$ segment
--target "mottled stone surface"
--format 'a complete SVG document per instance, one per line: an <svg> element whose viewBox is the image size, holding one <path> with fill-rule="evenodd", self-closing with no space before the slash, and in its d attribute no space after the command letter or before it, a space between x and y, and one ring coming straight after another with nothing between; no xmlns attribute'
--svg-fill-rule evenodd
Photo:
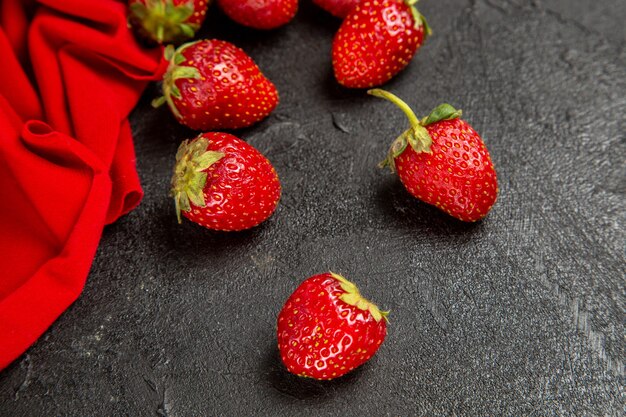
<svg viewBox="0 0 626 417"><path fill-rule="evenodd" d="M166 109L152 110L148 103L158 92L151 86L133 116L139 171L147 194L140 208L106 230L84 294L28 352L0 374L0 416L230 415L234 416L435 415L620 415L624 408L624 278L626 230L626 101L624 35L626 4L623 0L434 0L420 5L435 32L406 71L386 86L425 113L445 99L466 112L464 118L481 132L499 172L501 195L490 216L480 224L466 226L411 198L394 177L375 166L405 124L402 114L384 102L338 87L332 78L329 51L338 22L304 1L295 23L269 34L239 28L216 11L205 26L205 34L233 41L250 53L281 92L281 105L268 120L239 134L267 155L283 180L284 194L279 209L271 220L253 231L229 235L210 233L188 222L178 226L167 192L173 157L180 140L194 133L178 126ZM340 380L324 383L292 377L284 372L276 351L275 318L284 301L301 279L331 269L357 282L365 294L392 312L388 339L371 362Z"/></svg>

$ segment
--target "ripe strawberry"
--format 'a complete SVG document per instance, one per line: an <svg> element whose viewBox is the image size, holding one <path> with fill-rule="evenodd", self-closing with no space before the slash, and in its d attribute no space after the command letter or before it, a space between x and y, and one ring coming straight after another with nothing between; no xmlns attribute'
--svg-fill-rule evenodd
<svg viewBox="0 0 626 417"><path fill-rule="evenodd" d="M363 1L351 10L341 25L333 41L332 50L332 60L335 77L341 85L351 88L367 88L385 83L407 66L424 40L431 32L424 18L415 7L416 0L380 0L376 1Z"/></svg>
<svg viewBox="0 0 626 417"><path fill-rule="evenodd" d="M242 25L264 30L273 29L284 25L293 19L298 9L298 0L218 0L218 4L225 14L233 20Z"/></svg>
<svg viewBox="0 0 626 417"><path fill-rule="evenodd" d="M278 316L277 327L278 345L282 360L290 372L298 375L322 380L331 379L344 375L369 360L379 348L386 336L386 318L389 312L381 312L376 305L362 297L355 285L340 275L331 272L307 278L288 299Z"/></svg>
<svg viewBox="0 0 626 417"><path fill-rule="evenodd" d="M154 41L159 44L168 43L176 43L193 38L205 19L210 0L129 0L129 22L143 38Z"/></svg>
<svg viewBox="0 0 626 417"><path fill-rule="evenodd" d="M205 133L190 141L186 140L180 146L177 153L171 192L175 200L179 224L181 220L181 215L200 225L213 230L236 231L252 228L269 218L276 208L281 192L281 186L273 166L260 152L250 145L234 136L223 133Z"/></svg>
<svg viewBox="0 0 626 417"><path fill-rule="evenodd" d="M344 19L348 14L361 0L313 0L314 3L323 9L335 16Z"/></svg>
<svg viewBox="0 0 626 417"><path fill-rule="evenodd" d="M391 147L387 159L381 163L381 167L389 166L392 172L397 171L401 181L407 190L415 197L444 211L457 219L468 222L478 221L486 216L495 202L498 194L497 176L488 151L479 134L467 123L460 119L462 112L447 104L442 104L432 111L430 115L420 121L406 103L391 93L378 89L367 92L372 95L389 100L398 106L408 117L411 127L395 140Z"/></svg>
<svg viewBox="0 0 626 417"><path fill-rule="evenodd" d="M236 129L250 126L267 117L278 104L278 95L275 87L261 72L253 60L240 49L228 42L217 40L202 40L182 45L175 51L170 47L166 48L166 57L170 63L163 80L163 96L153 101L153 106L157 107L166 102L179 122L193 129L204 131L223 129Z"/></svg>

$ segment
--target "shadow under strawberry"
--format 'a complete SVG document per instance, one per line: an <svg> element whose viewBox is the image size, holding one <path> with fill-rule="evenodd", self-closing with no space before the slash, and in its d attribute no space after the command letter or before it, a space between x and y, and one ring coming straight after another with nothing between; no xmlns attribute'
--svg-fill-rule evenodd
<svg viewBox="0 0 626 417"><path fill-rule="evenodd" d="M268 349L266 357L262 364L260 371L262 375L267 381L275 393L279 394L283 398L287 397L298 400L317 400L329 398L340 393L341 390L348 387L361 377L361 373L366 372L367 363L361 366L344 376L328 381L321 381L310 378L305 378L289 373L282 362L277 347L274 345Z"/></svg>
<svg viewBox="0 0 626 417"><path fill-rule="evenodd" d="M168 169L167 174L170 175L174 165L174 156L179 145L183 140L196 137L200 132L192 130L178 122L166 105L156 109L151 106L151 101L163 94L162 91L161 83L150 83L142 95L138 104L134 109L130 119L134 136L139 136L149 138L149 141L134 141L140 165L145 156L141 154L147 148L154 150L158 149L162 151L162 155L167 155L171 160L168 164Z"/></svg>
<svg viewBox="0 0 626 417"><path fill-rule="evenodd" d="M352 89L341 86L336 80L333 71L332 67L330 63L327 72L324 78L324 82L320 84L320 89L326 98L332 100L349 101L358 105L362 104L363 100L367 98L366 90L362 89Z"/></svg>
<svg viewBox="0 0 626 417"><path fill-rule="evenodd" d="M434 207L418 200L411 196L396 177L389 175L385 175L386 178L381 178L375 186L375 204L378 212L392 220L387 226L402 229L413 229L417 233L422 233L428 235L437 235L438 239L465 235L470 236L481 231L483 227L482 222L467 223L454 218Z"/></svg>
<svg viewBox="0 0 626 417"><path fill-rule="evenodd" d="M199 226L185 219L181 225L177 223L173 202L167 197L167 201L160 205L160 209L155 221L160 225L160 236L161 242L159 246L164 263L176 262L189 266L207 264L222 264L228 259L238 259L251 249L257 246L271 228L275 227L271 218L262 224L251 229L237 232L227 232L213 231Z"/></svg>
<svg viewBox="0 0 626 417"><path fill-rule="evenodd" d="M300 8L295 18L308 26L314 27L316 31L323 30L328 33L329 37L334 37L342 22L342 20L325 11L320 7L315 5L310 1L300 1Z"/></svg>

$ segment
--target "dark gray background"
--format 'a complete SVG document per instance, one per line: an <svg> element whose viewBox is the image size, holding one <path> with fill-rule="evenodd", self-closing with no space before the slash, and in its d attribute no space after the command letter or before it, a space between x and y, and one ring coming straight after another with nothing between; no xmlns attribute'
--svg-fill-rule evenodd
<svg viewBox="0 0 626 417"><path fill-rule="evenodd" d="M214 234L187 222L177 225L167 186L177 144L194 133L178 126L165 109L153 111L147 104L158 92L151 86L133 115L139 170L147 194L139 209L106 230L84 294L30 350L0 375L0 414L4 416L223 415L267 416L356 415L618 415L624 410L624 249L626 240L625 39L626 2L622 0L472 0L430 0L419 6L436 31L406 71L386 86L425 114L444 99L465 111L465 118L482 134L497 167L501 192L498 202L485 222L466 226L411 198L393 176L374 167L406 124L402 114L384 102L339 87L332 78L329 49L339 23L303 0L299 15L289 27L266 34L240 28L215 11L205 26L205 34L233 41L250 53L281 93L281 107L265 122L239 133L274 162L285 190L277 213L260 228L237 234ZM374 359L352 374L328 384L286 375L277 356L274 320L285 299L302 279L331 268L357 282L365 294L392 312L388 338Z"/></svg>

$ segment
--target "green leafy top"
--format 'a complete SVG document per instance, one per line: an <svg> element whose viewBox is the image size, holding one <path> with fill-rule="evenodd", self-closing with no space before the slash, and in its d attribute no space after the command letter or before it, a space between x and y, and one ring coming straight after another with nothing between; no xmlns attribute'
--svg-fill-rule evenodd
<svg viewBox="0 0 626 417"><path fill-rule="evenodd" d="M427 126L445 120L450 120L458 118L462 115L462 111L456 109L452 106L444 103L435 108L429 115L421 120L419 120L411 108L402 100L393 94L381 89L373 89L368 91L368 94L391 101L403 111L409 120L410 127L397 138L392 144L386 159L379 164L381 168L389 165L390 171L395 172L395 159L403 153L409 144L416 153L431 153L432 139L426 127Z"/></svg>
<svg viewBox="0 0 626 417"><path fill-rule="evenodd" d="M432 35L432 30L424 16L421 14L415 6L419 0L404 0L405 4L409 6L413 19L415 23L416 30L420 26L424 26L424 40Z"/></svg>
<svg viewBox="0 0 626 417"><path fill-rule="evenodd" d="M388 311L380 311L376 305L363 297L362 296L355 284L349 281L341 275L331 272L330 271L331 276L340 282L340 286L346 292L340 296L341 300L350 305L354 306L363 311L369 311L373 318L377 322L384 318L386 320L389 313Z"/></svg>
<svg viewBox="0 0 626 417"><path fill-rule="evenodd" d="M197 68L189 66L180 65L186 60L183 54L184 50L201 41L197 41L183 44L176 50L170 45L165 48L165 58L170 61L167 70L164 76L162 88L164 95L152 101L152 106L156 108L166 103L179 121L183 117L175 104L173 98L181 99L182 97L180 90L176 85L176 80L187 78L200 79L201 75Z"/></svg>
<svg viewBox="0 0 626 417"><path fill-rule="evenodd" d="M192 141L186 140L182 142L177 152L175 166L171 184L171 195L175 198L176 210L179 223L181 222L181 210L186 212L191 210L191 203L198 207L206 207L206 202L204 196L204 190L207 180L207 174L205 170L225 156L222 152L208 151L209 140L200 136Z"/></svg>
<svg viewBox="0 0 626 417"><path fill-rule="evenodd" d="M462 111L455 108L449 104L443 103L435 108L427 117L423 118L421 122L422 126L427 126L438 122L444 120L450 120L462 117Z"/></svg>
<svg viewBox="0 0 626 417"><path fill-rule="evenodd" d="M181 5L175 5L172 0L146 0L145 3L137 2L130 5L130 13L141 23L143 30L149 34L152 38L160 44L164 43L175 42L193 37L199 28L197 24L188 23L187 20L194 14L194 0L189 0Z"/></svg>

